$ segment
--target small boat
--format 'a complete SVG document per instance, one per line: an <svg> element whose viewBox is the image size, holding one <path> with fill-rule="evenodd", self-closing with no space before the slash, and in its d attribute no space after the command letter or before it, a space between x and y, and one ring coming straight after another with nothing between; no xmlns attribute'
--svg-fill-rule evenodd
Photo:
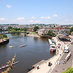
<svg viewBox="0 0 73 73"><path fill-rule="evenodd" d="M5 66L1 66L0 69L0 70L8 67L8 65L3 65ZM17 62L13 63L14 66L16 64L20 61L15 61Z"/></svg>
<svg viewBox="0 0 73 73"><path fill-rule="evenodd" d="M25 47L27 45L23 44L21 45L19 46L21 47Z"/></svg>
<svg viewBox="0 0 73 73"><path fill-rule="evenodd" d="M15 46L9 46L9 48L13 48Z"/></svg>

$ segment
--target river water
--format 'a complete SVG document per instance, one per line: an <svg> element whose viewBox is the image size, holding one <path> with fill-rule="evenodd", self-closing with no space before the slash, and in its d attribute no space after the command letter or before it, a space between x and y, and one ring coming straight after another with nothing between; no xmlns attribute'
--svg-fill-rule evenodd
<svg viewBox="0 0 73 73"><path fill-rule="evenodd" d="M31 37L24 37L24 35L14 35L8 34L9 39L10 37L9 43L2 45L0 45L0 66L3 65L5 65L8 60L11 60L15 53L16 55L16 61L19 61L19 63L15 65L14 65L13 69L8 73L27 73L28 69L32 67L31 66L40 61L45 59L45 60L52 57L54 54L51 54L49 50L49 48L48 39L43 39ZM21 47L19 46L23 44L27 44L26 45L25 47ZM14 46L14 48L9 48L9 46Z"/></svg>

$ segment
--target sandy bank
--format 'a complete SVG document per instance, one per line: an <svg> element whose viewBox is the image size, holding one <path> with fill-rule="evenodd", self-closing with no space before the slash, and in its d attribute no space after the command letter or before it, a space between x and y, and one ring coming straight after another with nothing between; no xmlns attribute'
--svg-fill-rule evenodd
<svg viewBox="0 0 73 73"><path fill-rule="evenodd" d="M36 37L40 38L41 37L37 34L33 34L31 33L26 35L32 37Z"/></svg>

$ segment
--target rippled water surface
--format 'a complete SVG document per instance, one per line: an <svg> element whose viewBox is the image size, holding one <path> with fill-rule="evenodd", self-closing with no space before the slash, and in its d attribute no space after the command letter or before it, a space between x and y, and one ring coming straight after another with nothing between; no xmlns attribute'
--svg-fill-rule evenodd
<svg viewBox="0 0 73 73"><path fill-rule="evenodd" d="M8 34L9 39L10 37L9 43L2 45L0 45L0 67L3 63L4 66L9 59L10 61L16 52L16 61L19 61L19 63L15 65L14 65L13 69L8 73L27 73L29 67L30 69L32 65L40 61L40 60L47 59L53 56L53 54L50 54L48 40L46 39L42 39L31 37L25 37L22 35L14 35ZM23 44L27 44L26 45L25 47L21 47L19 46ZM9 48L9 46L14 46L14 48Z"/></svg>

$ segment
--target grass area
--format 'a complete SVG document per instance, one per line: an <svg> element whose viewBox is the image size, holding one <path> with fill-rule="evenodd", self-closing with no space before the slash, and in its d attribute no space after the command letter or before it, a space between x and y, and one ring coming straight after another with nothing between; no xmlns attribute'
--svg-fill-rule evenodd
<svg viewBox="0 0 73 73"><path fill-rule="evenodd" d="M35 32L30 32L33 34L38 34Z"/></svg>

